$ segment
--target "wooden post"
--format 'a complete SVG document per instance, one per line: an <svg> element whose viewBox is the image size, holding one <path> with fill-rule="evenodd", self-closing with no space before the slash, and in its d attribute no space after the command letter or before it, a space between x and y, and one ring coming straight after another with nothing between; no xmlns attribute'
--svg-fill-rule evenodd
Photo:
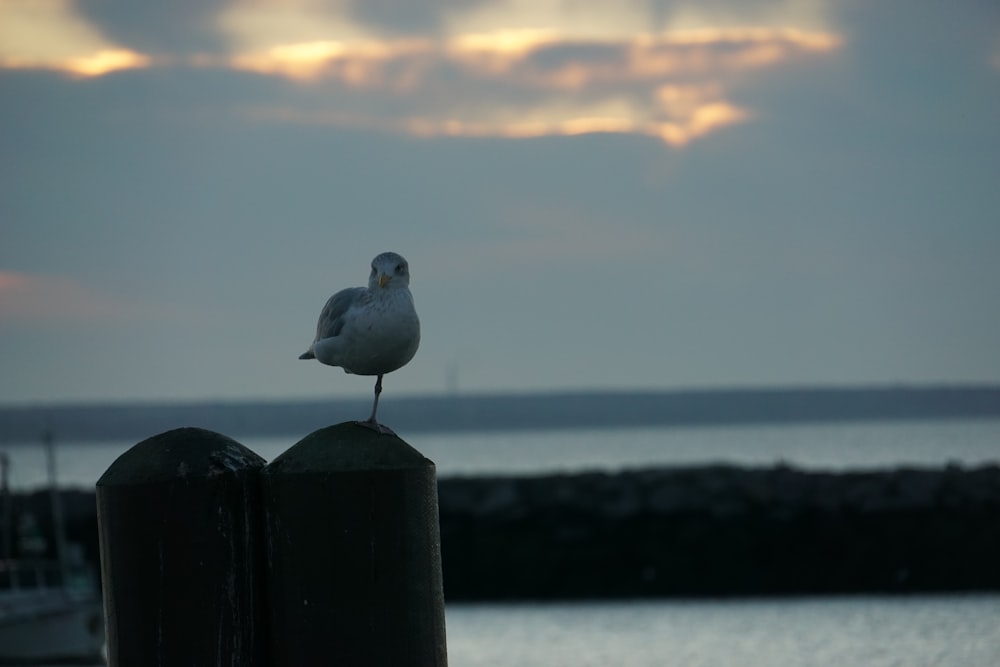
<svg viewBox="0 0 1000 667"><path fill-rule="evenodd" d="M379 434L352 422L317 430L272 461L262 472L261 482L266 528L270 655L273 666L332 665L379 667L401 666L442 667L447 665L435 465L396 436Z"/></svg>
<svg viewBox="0 0 1000 667"><path fill-rule="evenodd" d="M220 434L196 428L180 428L142 441L120 456L97 482L97 505L109 666L131 667L135 665L228 665L253 667L265 664L260 575L262 559L258 474L265 461L240 444Z"/></svg>

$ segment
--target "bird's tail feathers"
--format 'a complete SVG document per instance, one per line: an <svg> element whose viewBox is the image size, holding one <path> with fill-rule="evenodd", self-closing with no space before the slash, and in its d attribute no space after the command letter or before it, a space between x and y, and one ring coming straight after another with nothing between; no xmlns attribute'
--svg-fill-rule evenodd
<svg viewBox="0 0 1000 667"><path fill-rule="evenodd" d="M316 358L311 348L303 353L297 358L301 360L314 359Z"/></svg>

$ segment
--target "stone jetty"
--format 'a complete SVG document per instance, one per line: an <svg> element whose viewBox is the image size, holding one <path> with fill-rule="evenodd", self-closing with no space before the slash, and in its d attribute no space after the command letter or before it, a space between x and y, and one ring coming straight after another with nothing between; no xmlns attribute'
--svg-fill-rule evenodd
<svg viewBox="0 0 1000 667"><path fill-rule="evenodd" d="M452 599L547 599L656 596L812 594L1000 589L1000 467L921 469L842 473L808 472L784 466L757 469L711 466L524 478L452 479L440 485L446 596Z"/></svg>
<svg viewBox="0 0 1000 667"><path fill-rule="evenodd" d="M745 468L722 465L524 477L444 478L438 483L445 596L451 600L571 599L620 597L767 595L1000 590L1000 466L881 470L860 472L816 472L787 467ZM85 557L96 563L98 558L94 494L68 490L63 492L68 538L83 545ZM40 492L15 497L17 513L30 510L48 531L48 495Z"/></svg>

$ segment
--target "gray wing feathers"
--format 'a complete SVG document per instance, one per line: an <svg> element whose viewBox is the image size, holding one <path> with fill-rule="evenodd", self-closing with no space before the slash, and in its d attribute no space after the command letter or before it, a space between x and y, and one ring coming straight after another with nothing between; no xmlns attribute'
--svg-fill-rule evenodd
<svg viewBox="0 0 1000 667"><path fill-rule="evenodd" d="M320 340L338 336L344 327L344 315L356 304L363 299L365 294L368 290L364 287L355 287L342 290L330 297L321 312L317 323L316 334L313 343L307 351L300 355L298 359L314 359L313 345Z"/></svg>
<svg viewBox="0 0 1000 667"><path fill-rule="evenodd" d="M367 289L363 287L356 287L342 290L331 296L321 312L317 324L316 336L314 342L320 340L337 336L341 331L344 325L343 316L354 304L358 302Z"/></svg>

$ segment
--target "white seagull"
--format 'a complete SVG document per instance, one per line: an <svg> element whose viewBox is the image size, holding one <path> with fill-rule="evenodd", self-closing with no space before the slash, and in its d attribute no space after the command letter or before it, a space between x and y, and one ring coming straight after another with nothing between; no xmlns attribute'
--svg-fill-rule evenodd
<svg viewBox="0 0 1000 667"><path fill-rule="evenodd" d="M342 290L331 296L319 315L314 342L298 359L315 359L326 365L342 367L346 373L362 375L377 375L373 410L368 420L355 422L381 433L394 434L388 427L378 424L376 416L383 375L399 369L410 361L418 349L420 338L420 327L409 285L409 270L407 261L396 252L384 252L373 259L367 287L355 287Z"/></svg>

